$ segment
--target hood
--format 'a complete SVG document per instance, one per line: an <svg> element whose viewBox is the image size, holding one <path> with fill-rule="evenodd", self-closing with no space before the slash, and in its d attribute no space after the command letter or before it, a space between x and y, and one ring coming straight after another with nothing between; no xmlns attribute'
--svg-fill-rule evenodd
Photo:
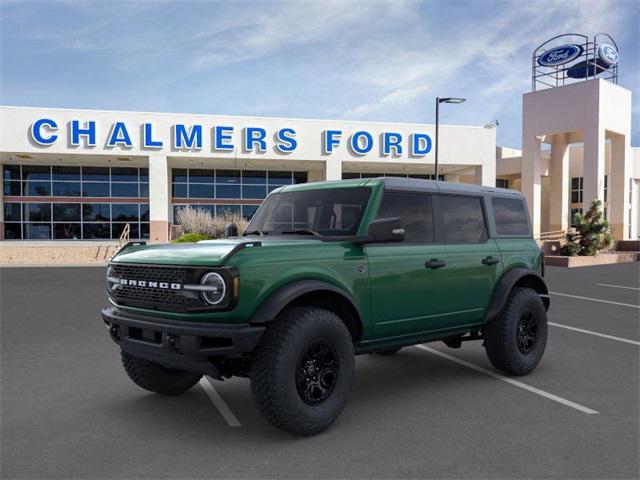
<svg viewBox="0 0 640 480"><path fill-rule="evenodd" d="M267 248L271 246L320 243L317 239L294 237L290 238L278 237L266 239L266 237L249 237L218 240L209 240L191 244L174 244L140 245L130 246L119 253L113 258L112 262L123 263L153 264L166 265L217 266L224 265L233 254L246 248ZM261 247L256 247L255 243L261 243ZM241 244L249 244L245 247Z"/></svg>

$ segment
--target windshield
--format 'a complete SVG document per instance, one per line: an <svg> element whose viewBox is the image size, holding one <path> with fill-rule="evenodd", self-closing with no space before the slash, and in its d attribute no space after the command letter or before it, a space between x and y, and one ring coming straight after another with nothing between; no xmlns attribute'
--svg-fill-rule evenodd
<svg viewBox="0 0 640 480"><path fill-rule="evenodd" d="M277 193L269 196L256 213L246 229L245 235L258 234L301 234L321 236L350 236L356 234L371 193L371 189L367 187L355 188L334 188Z"/></svg>

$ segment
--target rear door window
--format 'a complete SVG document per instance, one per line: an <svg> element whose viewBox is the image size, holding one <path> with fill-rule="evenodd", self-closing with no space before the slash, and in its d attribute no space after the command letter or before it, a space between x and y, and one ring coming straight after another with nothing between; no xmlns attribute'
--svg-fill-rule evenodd
<svg viewBox="0 0 640 480"><path fill-rule="evenodd" d="M405 236L404 243L434 243L434 228L431 198L430 194L396 192L390 191L385 191L377 216L377 218L384 218L399 217L405 230Z"/></svg>
<svg viewBox="0 0 640 480"><path fill-rule="evenodd" d="M481 198L479 197L448 195L441 195L439 199L443 222L445 239L445 243L482 243L486 241L488 237L483 211Z"/></svg>
<svg viewBox="0 0 640 480"><path fill-rule="evenodd" d="M527 215L523 200L519 198L500 198L496 197L491 199L496 226L496 231L498 235L518 235L529 236L530 232Z"/></svg>

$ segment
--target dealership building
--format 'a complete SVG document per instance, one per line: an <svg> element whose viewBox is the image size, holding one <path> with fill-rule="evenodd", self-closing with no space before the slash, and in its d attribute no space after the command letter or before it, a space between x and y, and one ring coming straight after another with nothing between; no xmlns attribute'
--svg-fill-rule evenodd
<svg viewBox="0 0 640 480"><path fill-rule="evenodd" d="M207 209L216 215L228 210L249 218L269 192L282 185L296 183L387 175L432 179L434 174L434 125L368 123L358 122L78 110L1 107L2 131L0 143L0 162L3 169L1 230L3 239L114 239L119 237L125 225L130 223L131 237L160 242L168 240L176 209L187 204ZM495 186L495 130L491 128L441 125L439 129L440 178L445 180L474 182Z"/></svg>
<svg viewBox="0 0 640 480"><path fill-rule="evenodd" d="M569 229L575 212L586 210L594 199L601 200L616 240L640 238L640 149L631 147L631 91L617 85L617 51L612 39L580 37L567 44L551 39L533 52L532 91L523 95L523 150L496 146L495 126L439 126L437 136L435 125L250 117L15 107L0 107L0 165L4 176L0 185L0 240L110 241L119 238L128 223L131 238L159 242L168 242L177 209L189 205L208 210L216 216L229 211L250 218L268 193L279 186L295 183L386 176L434 179L435 143L438 138L438 179L521 190L527 199L535 234Z"/></svg>

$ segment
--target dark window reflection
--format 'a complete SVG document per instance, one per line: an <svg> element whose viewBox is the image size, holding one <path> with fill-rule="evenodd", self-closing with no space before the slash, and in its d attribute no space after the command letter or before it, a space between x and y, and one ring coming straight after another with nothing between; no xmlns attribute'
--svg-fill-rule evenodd
<svg viewBox="0 0 640 480"><path fill-rule="evenodd" d="M81 227L79 223L55 223L54 226L54 239L81 239Z"/></svg>

